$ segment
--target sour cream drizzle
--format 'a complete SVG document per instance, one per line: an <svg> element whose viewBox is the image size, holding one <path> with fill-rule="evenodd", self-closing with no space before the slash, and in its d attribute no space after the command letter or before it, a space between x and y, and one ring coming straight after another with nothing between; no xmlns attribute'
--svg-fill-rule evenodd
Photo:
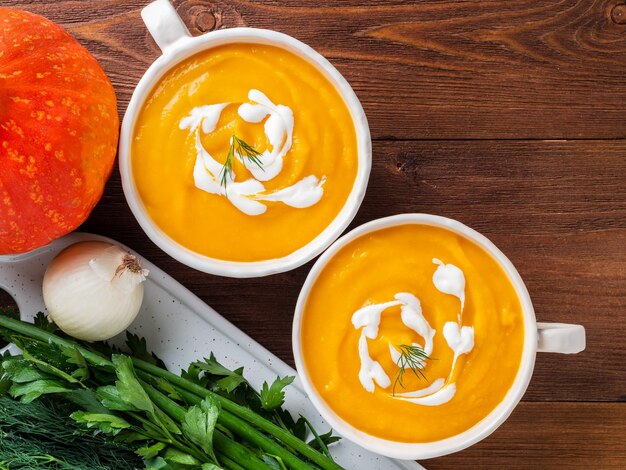
<svg viewBox="0 0 626 470"><path fill-rule="evenodd" d="M465 277L463 271L455 265L446 264L436 258L432 260L438 267L433 275L433 283L436 289L443 293L457 297L461 303L457 322L445 322L443 329L443 334L448 346L454 353L451 369L448 377L435 379L428 387L417 390L395 394L394 398L425 406L434 406L443 404L451 400L456 392L456 385L453 379L458 357L472 351L474 344L474 329L470 326L462 326L462 315L465 303ZM359 354L361 365L359 372L359 379L365 390L371 393L375 390L375 383L384 390L390 386L391 381L379 362L374 360L369 354L367 339L376 339L378 335L382 311L395 306L401 306L401 319L404 324L424 339L423 349L426 355L430 356L433 350L433 339L436 332L424 317L419 299L411 293L399 293L394 296L395 300L383 303L368 305L356 311L352 317L352 323L355 329L362 329L359 341ZM398 365L401 356L394 346L390 344L389 349L393 361Z"/></svg>
<svg viewBox="0 0 626 470"><path fill-rule="evenodd" d="M224 171L224 165L215 160L203 146L201 140L201 133L208 134L214 131L224 109L234 103L222 103L195 107L179 122L179 128L195 134L196 159L193 172L195 187L209 193L226 197L236 208L250 216L260 215L266 212L267 206L259 201L269 201L280 202L295 208L305 208L316 204L323 196L325 179L310 175L290 186L271 192L267 192L262 182L275 178L283 169L283 160L292 146L294 122L293 112L289 107L275 104L261 91L253 89L248 92L249 103L242 103L238 108L238 114L247 123L261 123L265 118L264 131L271 149L267 149L259 155L260 166L247 164L246 167L254 177L242 182L237 182L235 173L226 172L226 185L221 185L221 178ZM245 165L244 158L239 153L235 152L236 157Z"/></svg>
<svg viewBox="0 0 626 470"><path fill-rule="evenodd" d="M435 332L430 326L423 315L419 299L410 293L399 293L394 296L395 300L384 303L368 305L356 311L352 317L352 323L355 329L363 328L359 340L359 355L361 364L359 375L360 382L368 392L374 392L374 381L383 389L388 387L391 383L389 377L383 369L379 362L371 358L367 344L367 339L377 339L382 311L395 306L401 306L401 318L403 323L425 339L424 349L428 355L433 348L433 339ZM390 353L394 362L398 363L401 354L390 344Z"/></svg>

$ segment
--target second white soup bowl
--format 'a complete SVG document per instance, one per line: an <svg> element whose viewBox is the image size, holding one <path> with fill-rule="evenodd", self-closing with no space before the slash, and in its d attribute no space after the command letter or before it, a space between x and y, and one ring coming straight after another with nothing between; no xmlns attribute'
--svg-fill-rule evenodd
<svg viewBox="0 0 626 470"><path fill-rule="evenodd" d="M426 214L402 214L372 221L356 228L336 241L317 261L310 272L299 295L295 311L292 334L293 350L296 366L307 394L320 413L339 434L369 450L389 457L411 460L432 458L459 451L485 438L499 427L511 413L526 391L532 375L537 352L577 353L585 349L585 329L580 325L537 322L531 299L522 278L507 257L488 238L459 222L448 218ZM363 235L386 228L408 224L415 224L439 227L453 232L479 245L498 262L510 280L519 298L523 312L525 333L521 364L514 382L501 403L482 420L468 430L452 437L427 443L417 443L390 441L364 433L338 416L319 394L308 374L303 357L301 337L302 320L308 296L320 273L328 263L344 246Z"/></svg>

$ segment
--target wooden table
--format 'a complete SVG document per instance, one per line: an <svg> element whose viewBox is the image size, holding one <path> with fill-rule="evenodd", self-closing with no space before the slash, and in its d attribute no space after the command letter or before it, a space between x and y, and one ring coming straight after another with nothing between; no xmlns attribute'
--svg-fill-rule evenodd
<svg viewBox="0 0 626 470"><path fill-rule="evenodd" d="M532 295L539 320L582 323L587 328L588 350L577 356L539 355L533 381L523 401L506 423L487 440L461 453L427 462L427 469L482 468L502 469L626 469L626 121L626 7L623 0L578 1L560 0L487 1L315 0L179 0L174 2L193 34L236 26L252 26L283 31L309 44L329 58L355 88L369 118L374 145L374 163L368 194L352 227L376 218L404 212L425 212L453 217L483 232L507 254L520 271ZM224 279L194 271L169 258L148 240L127 208L116 170L99 205L82 229L116 238L148 257L250 335L291 364L291 319L298 291L311 265L280 275L254 280ZM2 0L1 5L28 9L61 23L100 60L117 90L121 117L138 80L159 52L138 16L147 0Z"/></svg>

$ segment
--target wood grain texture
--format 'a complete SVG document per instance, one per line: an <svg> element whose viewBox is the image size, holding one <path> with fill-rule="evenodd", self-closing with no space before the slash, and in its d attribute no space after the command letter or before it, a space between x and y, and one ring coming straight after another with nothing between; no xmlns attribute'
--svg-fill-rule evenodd
<svg viewBox="0 0 626 470"><path fill-rule="evenodd" d="M349 80L365 106L374 138L470 138L553 138L622 138L626 136L626 22L621 16L623 0L530 0L511 2L505 0L479 1L367 1L301 0L288 2L239 0L175 0L176 7L195 35L217 28L248 26L275 29L293 35L325 54ZM118 91L121 113L125 108L136 82L159 53L141 22L138 11L149 2L145 0L101 0L93 3L80 0L3 0L2 5L20 7L45 15L65 26L100 59Z"/></svg>
<svg viewBox="0 0 626 470"><path fill-rule="evenodd" d="M462 452L449 456L422 462L428 470L470 469L491 470L590 470L623 469L626 462L626 441L623 437L626 433L626 404L554 403L521 403L507 421L492 435L480 443Z"/></svg>

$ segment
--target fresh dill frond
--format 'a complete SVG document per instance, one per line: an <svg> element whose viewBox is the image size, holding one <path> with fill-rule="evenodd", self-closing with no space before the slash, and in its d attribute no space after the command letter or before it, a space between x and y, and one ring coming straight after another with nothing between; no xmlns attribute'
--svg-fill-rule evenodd
<svg viewBox="0 0 626 470"><path fill-rule="evenodd" d="M222 169L220 173L220 183L222 187L227 188L227 183L229 178L232 179L233 170L232 167L234 155L234 146L233 144L235 135L233 135L227 156L224 164Z"/></svg>
<svg viewBox="0 0 626 470"><path fill-rule="evenodd" d="M103 434L97 434L92 430L80 427L68 417L74 408L68 403L53 399L41 398L30 403L23 403L7 397L0 397L0 469L17 469L40 470L48 469L67 470L93 470L134 469L145 468L142 459L126 444L109 441Z"/></svg>
<svg viewBox="0 0 626 470"><path fill-rule="evenodd" d="M262 161L258 158L263 155L247 143L233 134L233 140L236 153L241 157L248 160L258 166L263 171ZM245 160L242 160L245 166Z"/></svg>
<svg viewBox="0 0 626 470"><path fill-rule="evenodd" d="M404 375L408 368L418 379L427 380L423 372L426 360L431 359L425 352L421 346L417 345L411 345L402 344L396 348L400 352L400 356L397 362L399 368L394 382L392 394L395 395L395 391L397 386L404 388Z"/></svg>
<svg viewBox="0 0 626 470"><path fill-rule="evenodd" d="M239 157L244 165L246 167L246 161L250 161L262 170L263 170L262 163L259 157L263 154L250 145L233 133L227 156L220 174L220 183L222 187L226 188L229 178L232 179L233 171L232 167L235 156Z"/></svg>

